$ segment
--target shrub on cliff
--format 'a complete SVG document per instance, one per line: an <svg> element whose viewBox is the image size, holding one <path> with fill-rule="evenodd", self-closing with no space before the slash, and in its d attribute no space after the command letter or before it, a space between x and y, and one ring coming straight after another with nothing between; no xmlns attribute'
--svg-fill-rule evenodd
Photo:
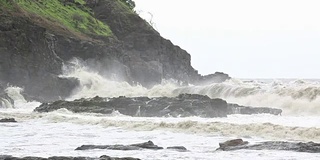
<svg viewBox="0 0 320 160"><path fill-rule="evenodd" d="M121 2L125 3L132 11L135 7L135 2L132 0L121 0Z"/></svg>

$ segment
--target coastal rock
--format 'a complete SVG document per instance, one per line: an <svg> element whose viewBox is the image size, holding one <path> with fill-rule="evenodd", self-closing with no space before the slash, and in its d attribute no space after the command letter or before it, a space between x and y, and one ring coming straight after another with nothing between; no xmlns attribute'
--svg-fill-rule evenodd
<svg viewBox="0 0 320 160"><path fill-rule="evenodd" d="M130 97L105 98L97 97L89 99L80 99L72 101L58 101L51 103L44 103L35 109L35 111L40 112L48 112L64 108L74 112L85 112L96 113L109 114L113 112L113 111L117 111L124 115L144 117L161 117L165 116L180 117L194 116L207 117L227 117L227 105L226 101L219 99L211 99L207 96L199 95L185 94L181 94L176 97L159 97L155 98L141 97L128 98Z"/></svg>
<svg viewBox="0 0 320 160"><path fill-rule="evenodd" d="M13 123L18 122L13 118L2 118L4 119L0 119L0 123Z"/></svg>
<svg viewBox="0 0 320 160"><path fill-rule="evenodd" d="M247 144L249 143L246 141L241 140L243 139L232 139L234 140L229 140L222 143L219 143L220 148L219 146L218 150L224 150L238 146L248 145Z"/></svg>
<svg viewBox="0 0 320 160"><path fill-rule="evenodd" d="M163 149L163 147L160 147L156 145L151 141L149 141L147 142L135 144L125 145L83 145L75 149L76 150L83 150L100 149L117 150L134 150L149 149L156 150Z"/></svg>
<svg viewBox="0 0 320 160"><path fill-rule="evenodd" d="M262 114L264 113L276 115L281 115L282 111L281 109L265 107L260 107L242 106L237 104L233 104L229 103L228 106L228 114Z"/></svg>
<svg viewBox="0 0 320 160"><path fill-rule="evenodd" d="M290 151L301 152L316 153L320 153L320 143L308 142L307 143L301 142L294 142L274 141L270 141L258 143L257 144L247 145L249 143L243 143L241 142L246 142L240 139L236 140L233 140L218 144L221 146L217 150L229 151L236 150L244 149L253 150L279 150Z"/></svg>
<svg viewBox="0 0 320 160"><path fill-rule="evenodd" d="M98 157L100 158L83 157L75 157L57 156L50 157L48 158L34 157L28 156L30 157L15 157L8 155L0 155L0 160L140 160L139 158L127 157L119 158L121 157L112 157L105 155Z"/></svg>
<svg viewBox="0 0 320 160"><path fill-rule="evenodd" d="M187 148L183 146L170 146L172 147L167 147L167 149L175 150L183 152L187 151Z"/></svg>
<svg viewBox="0 0 320 160"><path fill-rule="evenodd" d="M0 6L1 13L0 22L0 79L4 84L8 84L24 88L25 93L35 100L43 102L50 102L67 98L79 84L78 79L61 77L63 65L71 64L68 62L75 57L81 59L93 70L106 77L118 77L132 84L140 84L146 87L150 87L161 82L164 79L174 79L184 83L196 83L200 81L221 82L230 77L225 74L219 73L202 77L191 65L191 57L189 53L174 44L169 40L165 39L148 23L137 14L126 7L121 6L120 1L112 0L104 0L84 1L88 4L81 4L77 1L69 0L71 1L54 0L56 3L49 4L53 1L42 3L30 1L30 7L39 4L44 5L48 4L53 5L60 3L57 7L69 5L71 7L79 8L82 12L91 11L83 15L91 15L92 24L99 20L110 28L112 33L108 36L104 36L77 32L57 20L51 19L59 15L54 15L50 19L46 16L29 12L28 6L18 6L25 4L12 1L5 1L13 7L20 7L17 9L9 9L4 5ZM39 8L45 10L45 5Z"/></svg>
<svg viewBox="0 0 320 160"><path fill-rule="evenodd" d="M207 96L194 94L181 94L176 97L157 97L153 98L143 97L125 97L123 96L115 98L105 98L97 97L85 99L84 98L72 101L64 101L62 100L51 103L43 103L33 111L42 112L49 112L63 108L65 108L76 113L81 112L97 113L106 114L110 114L114 111L117 111L125 115L140 117L162 117L166 116L177 117L186 117L190 116L209 117L225 117L230 114L259 114L263 113L276 114L282 113L280 109L266 108L261 108L247 107L231 104L227 104L227 102L221 99L212 99Z"/></svg>

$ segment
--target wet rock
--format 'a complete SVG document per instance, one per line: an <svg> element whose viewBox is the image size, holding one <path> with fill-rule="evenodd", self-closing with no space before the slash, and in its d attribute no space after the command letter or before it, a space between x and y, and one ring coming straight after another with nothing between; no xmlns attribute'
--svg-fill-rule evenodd
<svg viewBox="0 0 320 160"><path fill-rule="evenodd" d="M265 107L259 107L243 106L236 104L228 104L228 114L266 114L281 115L282 111L281 109Z"/></svg>
<svg viewBox="0 0 320 160"><path fill-rule="evenodd" d="M186 147L182 146L170 146L172 147L167 147L167 149L175 150L180 151L187 151Z"/></svg>
<svg viewBox="0 0 320 160"><path fill-rule="evenodd" d="M73 157L59 156L55 156L47 158L35 157L30 156L28 157L15 157L8 155L0 155L0 160L140 160L139 158L127 157L120 158L118 157L112 157L105 155L98 157L100 158L84 157Z"/></svg>
<svg viewBox="0 0 320 160"><path fill-rule="evenodd" d="M160 147L156 145L151 141L149 141L147 142L135 144L125 145L83 145L75 149L76 150L83 150L100 149L117 150L136 150L147 149L151 149L156 150L163 149L163 147Z"/></svg>
<svg viewBox="0 0 320 160"><path fill-rule="evenodd" d="M243 139L232 139L234 140L229 140L222 143L219 143L220 148L219 146L218 150L227 150L227 149L239 146L243 146L248 144L248 142L246 141L241 140Z"/></svg>
<svg viewBox="0 0 320 160"><path fill-rule="evenodd" d="M0 119L0 123L13 123L18 122L13 118L2 118L4 119Z"/></svg>
<svg viewBox="0 0 320 160"><path fill-rule="evenodd" d="M227 104L227 102L221 99L212 99L207 96L194 94L181 94L176 97L157 97L153 98L143 97L125 97L123 96L115 98L107 98L97 97L84 99L84 98L72 101L58 101L51 103L44 103L40 106L35 109L35 111L40 112L48 112L64 108L74 112L85 112L94 113L109 114L114 111L118 111L122 114L131 116L144 117L162 117L166 116L177 117L186 117L190 116L209 117L225 117L230 114L259 114L264 113L277 114L282 113L280 109L253 107L246 107L233 104Z"/></svg>
<svg viewBox="0 0 320 160"><path fill-rule="evenodd" d="M255 144L249 145L228 145L218 148L218 150L222 150L226 151L235 150L245 149L252 150L279 150L290 151L301 152L316 153L320 153L320 143L309 142L305 143L301 142L294 142L274 141L266 141L268 142L263 142ZM241 142L240 139L239 142Z"/></svg>
<svg viewBox="0 0 320 160"><path fill-rule="evenodd" d="M207 96L186 94L182 94L176 97L155 97L157 98L140 97L128 98L130 97L105 98L97 97L89 99L80 99L73 101L57 101L53 103L44 103L40 106L35 109L35 111L40 112L48 112L63 108L67 109L74 112L87 112L96 113L109 114L116 110L122 114L131 116L148 117L161 117L165 116L180 117L194 116L205 117L227 117L227 105L226 101L219 99L211 99Z"/></svg>
<svg viewBox="0 0 320 160"><path fill-rule="evenodd" d="M102 156L101 156L99 160L141 160L139 158L125 157L121 158L117 158L104 155Z"/></svg>

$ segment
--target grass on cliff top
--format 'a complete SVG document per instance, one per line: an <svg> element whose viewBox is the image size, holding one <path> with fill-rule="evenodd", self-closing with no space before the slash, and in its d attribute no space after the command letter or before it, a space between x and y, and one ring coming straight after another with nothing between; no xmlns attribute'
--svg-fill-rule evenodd
<svg viewBox="0 0 320 160"><path fill-rule="evenodd" d="M57 22L61 24L67 28L73 31L80 32L89 35L107 36L111 36L112 32L109 27L109 26L98 20L94 18L89 8L84 6L85 3L84 0L75 0L77 3L68 3L64 4L62 0L13 0L17 5L20 8L30 13L32 13L44 18L50 21ZM0 0L1 2L6 0Z"/></svg>

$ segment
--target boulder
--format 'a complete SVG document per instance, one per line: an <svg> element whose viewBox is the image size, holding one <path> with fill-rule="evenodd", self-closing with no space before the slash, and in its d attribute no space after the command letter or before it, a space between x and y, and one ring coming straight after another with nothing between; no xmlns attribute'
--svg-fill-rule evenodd
<svg viewBox="0 0 320 160"><path fill-rule="evenodd" d="M13 118L2 118L4 119L0 119L0 123L16 123L17 121Z"/></svg>
<svg viewBox="0 0 320 160"><path fill-rule="evenodd" d="M79 147L78 147L74 150L83 150L100 149L117 150L134 150L149 149L156 150L163 149L163 147L160 147L156 145L151 141L149 141L147 142L134 144L126 145L117 145L119 144L113 145L83 145Z"/></svg>
<svg viewBox="0 0 320 160"><path fill-rule="evenodd" d="M182 146L170 146L172 147L167 147L167 149L175 150L180 151L184 151L182 152L187 151L186 147Z"/></svg>
<svg viewBox="0 0 320 160"><path fill-rule="evenodd" d="M220 148L219 146L218 150L225 150L229 148L233 148L234 147L247 145L249 143L246 141L241 140L243 139L232 139L234 140L229 140L222 143L219 143Z"/></svg>

